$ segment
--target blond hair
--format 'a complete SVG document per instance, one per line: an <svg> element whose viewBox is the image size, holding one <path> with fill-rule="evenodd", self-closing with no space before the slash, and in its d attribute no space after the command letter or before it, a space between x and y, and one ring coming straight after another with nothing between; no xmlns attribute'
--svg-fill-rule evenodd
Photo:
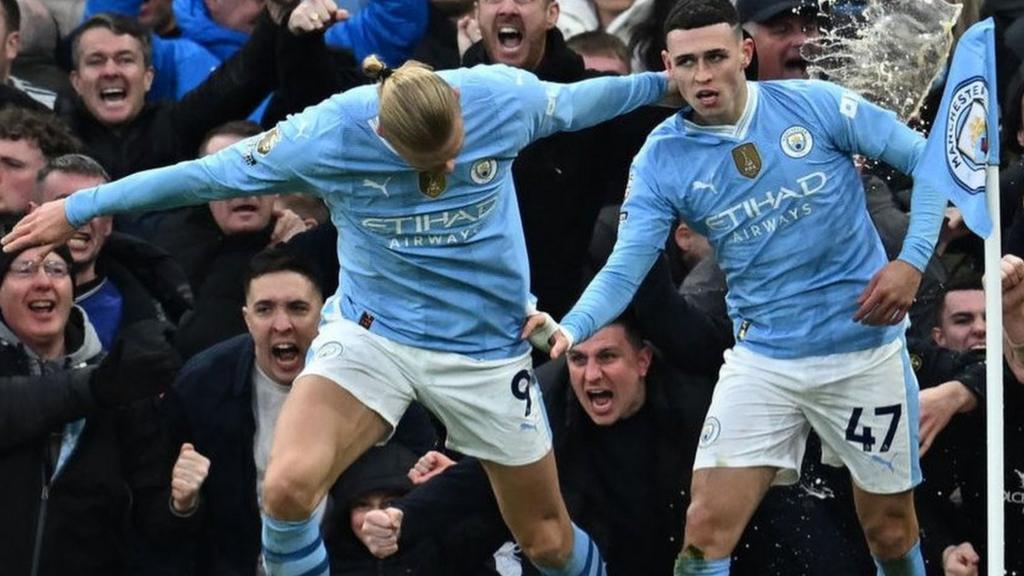
<svg viewBox="0 0 1024 576"><path fill-rule="evenodd" d="M372 79L377 80L380 99L378 116L382 135L393 145L399 148L421 152L427 152L442 148L450 141L460 113L459 100L452 88L426 64L411 60L396 69L388 68L376 55L370 55L363 60L363 72Z"/></svg>

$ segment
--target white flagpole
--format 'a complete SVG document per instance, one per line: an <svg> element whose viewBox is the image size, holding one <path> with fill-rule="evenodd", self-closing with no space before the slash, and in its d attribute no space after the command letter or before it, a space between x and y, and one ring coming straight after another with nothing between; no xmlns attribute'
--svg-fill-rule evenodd
<svg viewBox="0 0 1024 576"><path fill-rule="evenodd" d="M987 340L986 359L987 363L986 382L987 498L987 563L989 576L1004 576L1004 487L1003 398L1003 334L1000 263L1001 259L1000 198L998 166L988 165L986 171L986 199L993 226L991 235L985 240L985 279Z"/></svg>

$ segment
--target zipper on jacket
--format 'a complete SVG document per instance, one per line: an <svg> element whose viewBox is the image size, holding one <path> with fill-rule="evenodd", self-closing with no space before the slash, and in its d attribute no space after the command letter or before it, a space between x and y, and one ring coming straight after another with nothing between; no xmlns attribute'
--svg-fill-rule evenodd
<svg viewBox="0 0 1024 576"><path fill-rule="evenodd" d="M43 483L40 499L39 515L37 519L36 534L33 550L31 576L36 576L38 575L43 535L47 513L49 494L49 480L46 473L46 467L44 466L42 471Z"/></svg>

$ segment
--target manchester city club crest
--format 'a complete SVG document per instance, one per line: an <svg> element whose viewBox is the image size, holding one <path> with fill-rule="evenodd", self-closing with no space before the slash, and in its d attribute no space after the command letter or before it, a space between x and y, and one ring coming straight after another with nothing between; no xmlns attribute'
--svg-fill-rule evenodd
<svg viewBox="0 0 1024 576"><path fill-rule="evenodd" d="M983 78L978 76L966 80L956 87L949 101L948 114L945 120L945 153L947 166L954 181L968 193L975 194L983 192L985 184L985 167L987 163L989 148L987 122L987 112L990 101L988 88Z"/></svg>
<svg viewBox="0 0 1024 576"><path fill-rule="evenodd" d="M276 127L264 133L259 139L255 148L257 153L263 156L265 156L276 146L280 139L280 131Z"/></svg>
<svg viewBox="0 0 1024 576"><path fill-rule="evenodd" d="M797 159L807 156L810 152L813 146L813 139L809 131L805 128L801 126L793 126L784 131L781 138L780 144L783 151L787 156Z"/></svg>
<svg viewBox="0 0 1024 576"><path fill-rule="evenodd" d="M481 185L489 183L493 180L497 172L498 165L495 159L478 160L473 164L470 172L470 176L474 183Z"/></svg>
<svg viewBox="0 0 1024 576"><path fill-rule="evenodd" d="M446 190L447 180L445 173L419 172L419 188L422 193L431 198L437 198Z"/></svg>
<svg viewBox="0 0 1024 576"><path fill-rule="evenodd" d="M753 143L749 142L732 149L732 155L736 166L741 175L751 179L755 178L760 172L762 165L762 160L756 147Z"/></svg>
<svg viewBox="0 0 1024 576"><path fill-rule="evenodd" d="M327 342L316 351L315 357L319 359L327 359L339 357L344 353L344 347L340 342L331 342Z"/></svg>
<svg viewBox="0 0 1024 576"><path fill-rule="evenodd" d="M699 445L702 447L707 447L717 440L721 432L721 425L718 419L714 417L708 417L703 425L699 441Z"/></svg>

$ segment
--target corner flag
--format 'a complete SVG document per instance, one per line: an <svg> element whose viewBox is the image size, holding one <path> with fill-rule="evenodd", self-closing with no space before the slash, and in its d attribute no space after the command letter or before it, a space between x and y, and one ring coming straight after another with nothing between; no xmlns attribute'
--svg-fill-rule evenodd
<svg viewBox="0 0 1024 576"><path fill-rule="evenodd" d="M959 208L969 229L983 238L990 236L993 224L987 209L985 195L986 165L999 166L998 114L993 21L988 18L971 26L959 40L949 71L940 107L926 144L923 160L915 176L928 179Z"/></svg>

